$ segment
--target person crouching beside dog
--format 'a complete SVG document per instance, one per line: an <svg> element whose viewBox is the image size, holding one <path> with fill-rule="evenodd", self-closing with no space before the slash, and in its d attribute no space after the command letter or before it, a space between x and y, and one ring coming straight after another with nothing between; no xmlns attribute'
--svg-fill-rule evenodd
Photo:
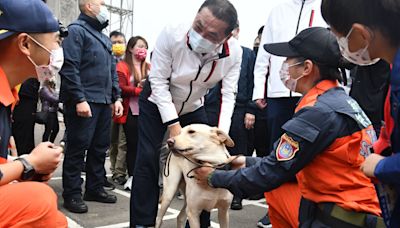
<svg viewBox="0 0 400 228"><path fill-rule="evenodd" d="M275 144L273 153L264 158L240 157L234 161L235 165L244 167L238 170L222 171L204 167L196 171L196 177L200 184L212 186L216 188L226 188L234 194L243 197L274 189L296 176L301 194L301 202L299 206L299 227L384 227L376 191L371 181L360 169L361 165L369 153L369 148L377 138L370 121L357 103L345 93L338 83L341 77L339 70L341 66L341 56L335 36L327 28L315 27L300 32L297 36L287 43L268 44L264 46L267 51L275 55L287 57L280 71L282 81L289 89L303 94L292 119L285 123L282 128L286 131ZM289 195L281 197L292 197Z"/></svg>

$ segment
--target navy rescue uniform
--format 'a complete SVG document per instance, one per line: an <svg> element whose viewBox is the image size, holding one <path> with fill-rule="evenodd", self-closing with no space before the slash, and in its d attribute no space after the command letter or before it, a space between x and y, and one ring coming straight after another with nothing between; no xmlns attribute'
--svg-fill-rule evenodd
<svg viewBox="0 0 400 228"><path fill-rule="evenodd" d="M324 80L320 82L309 91L301 100L292 119L285 123L282 127L285 133L281 137L274 145L274 151L269 156L262 158L246 158L247 168L238 170L224 171L216 170L210 178L209 183L215 187L227 188L234 194L244 198L261 192L273 190L296 176L302 196L302 200L299 213L300 227L383 227L382 219L379 217L381 213L375 189L370 179L361 172L360 167L365 158L369 154L370 148L376 137L370 121L357 103L340 88L337 81Z"/></svg>

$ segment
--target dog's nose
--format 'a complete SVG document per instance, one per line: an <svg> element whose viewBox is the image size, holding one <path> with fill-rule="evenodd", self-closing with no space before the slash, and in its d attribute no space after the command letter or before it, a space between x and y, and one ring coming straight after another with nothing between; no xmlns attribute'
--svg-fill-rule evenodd
<svg viewBox="0 0 400 228"><path fill-rule="evenodd" d="M170 148L174 146L175 140L173 138L169 138L168 140L167 138L167 143Z"/></svg>

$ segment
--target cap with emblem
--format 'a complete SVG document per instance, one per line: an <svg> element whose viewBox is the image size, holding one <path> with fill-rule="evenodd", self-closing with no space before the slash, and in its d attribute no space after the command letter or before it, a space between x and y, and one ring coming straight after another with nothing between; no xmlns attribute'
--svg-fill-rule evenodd
<svg viewBox="0 0 400 228"><path fill-rule="evenodd" d="M318 63L334 67L341 67L341 55L337 41L335 35L330 31L326 28L320 27L311 27L313 28L308 28L302 31L298 34L293 39L288 42L282 43L273 43L264 45L264 49L268 52L274 55L286 57L303 57L312 60L316 61Z"/></svg>
<svg viewBox="0 0 400 228"><path fill-rule="evenodd" d="M29 33L44 33L55 32L59 31L59 25L58 21L50 10L47 5L40 0L0 0L0 40L4 39L16 33L24 32Z"/></svg>

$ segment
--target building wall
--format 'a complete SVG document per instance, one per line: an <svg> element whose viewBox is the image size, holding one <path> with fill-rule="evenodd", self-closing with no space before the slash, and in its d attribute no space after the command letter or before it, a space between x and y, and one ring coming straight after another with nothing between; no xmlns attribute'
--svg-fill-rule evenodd
<svg viewBox="0 0 400 228"><path fill-rule="evenodd" d="M47 3L49 6L53 11L56 17L61 20L64 25L68 25L78 17L79 13L78 0L47 0Z"/></svg>

